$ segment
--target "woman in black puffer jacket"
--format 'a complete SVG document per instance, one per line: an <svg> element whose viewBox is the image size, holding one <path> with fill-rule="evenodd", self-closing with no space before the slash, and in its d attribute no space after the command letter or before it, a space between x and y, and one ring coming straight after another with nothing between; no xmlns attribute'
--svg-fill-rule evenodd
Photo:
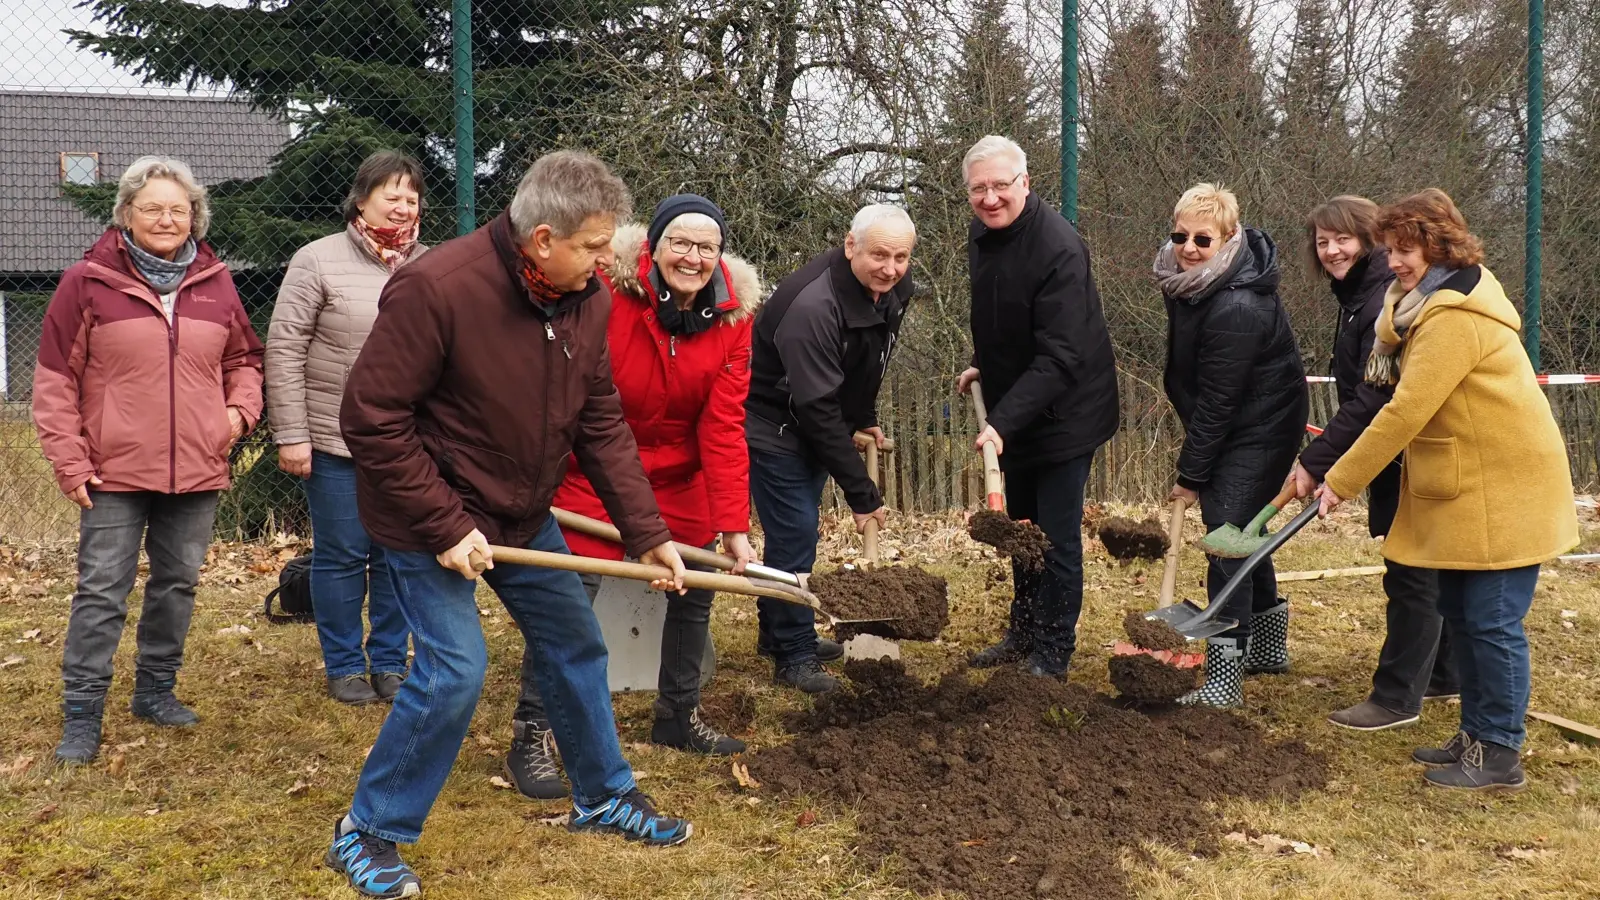
<svg viewBox="0 0 1600 900"><path fill-rule="evenodd" d="M1295 460L1309 412L1304 370L1289 318L1277 294L1280 277L1276 248L1268 234L1240 223L1237 198L1219 185L1199 184L1184 193L1175 208L1172 238L1157 254L1154 270L1164 296L1169 322L1165 391L1186 428L1172 498L1200 503L1207 531L1225 524L1244 526L1278 493ZM1236 593L1223 614L1240 622L1238 627L1208 641L1205 684L1179 702L1217 707L1241 707L1244 671L1286 671L1287 604L1277 596L1275 573L1267 560L1253 572L1250 590ZM1211 556L1207 578L1208 596L1215 596L1243 563Z"/></svg>

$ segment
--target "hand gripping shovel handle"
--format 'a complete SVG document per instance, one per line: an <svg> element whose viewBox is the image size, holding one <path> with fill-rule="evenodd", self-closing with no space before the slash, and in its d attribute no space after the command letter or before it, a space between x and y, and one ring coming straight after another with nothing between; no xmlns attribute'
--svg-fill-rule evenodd
<svg viewBox="0 0 1600 900"><path fill-rule="evenodd" d="M672 578L672 573L666 567L612 560L602 560L568 554L497 546L490 547L494 561L511 564L534 566L650 582ZM686 587L769 598L804 606L820 611L820 605L815 596L801 589L732 575L694 571L687 571L683 580Z"/></svg>
<svg viewBox="0 0 1600 900"><path fill-rule="evenodd" d="M1167 620L1176 630L1191 638L1211 637L1236 626L1237 622L1226 620L1218 621L1227 602L1235 592L1248 582L1253 571L1287 541L1317 517L1319 504L1313 499L1289 524L1269 537L1266 542L1246 559L1238 571L1200 614L1179 621Z"/></svg>
<svg viewBox="0 0 1600 900"><path fill-rule="evenodd" d="M1169 545L1165 555L1164 570L1160 590L1158 608L1170 607L1175 599L1185 509L1187 505L1186 501L1180 498L1172 501L1169 512Z"/></svg>
<svg viewBox="0 0 1600 900"><path fill-rule="evenodd" d="M991 443L986 442L982 447L986 501L987 508L993 511L1002 511L1004 506L1003 488L997 453ZM980 434L987 426L987 411L980 382L974 379L968 387L977 418Z"/></svg>
<svg viewBox="0 0 1600 900"><path fill-rule="evenodd" d="M551 513L561 527L580 533L619 544L623 543L620 533L612 524L556 507L551 507ZM675 541L674 545L685 562L731 572L737 562L730 556ZM745 575L750 578L762 581L771 581L797 588L801 586L799 575L781 570L753 563L746 566Z"/></svg>

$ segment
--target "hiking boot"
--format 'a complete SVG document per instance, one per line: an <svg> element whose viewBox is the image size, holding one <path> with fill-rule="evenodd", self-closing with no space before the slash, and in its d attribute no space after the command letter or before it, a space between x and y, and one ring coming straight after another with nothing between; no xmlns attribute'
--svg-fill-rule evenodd
<svg viewBox="0 0 1600 900"><path fill-rule="evenodd" d="M718 732L704 721L697 707L686 710L677 710L669 717L657 717L652 728L651 742L657 744L695 753L716 756L729 756L743 752L746 748L745 742Z"/></svg>
<svg viewBox="0 0 1600 900"><path fill-rule="evenodd" d="M1029 655L1026 647L1008 632L1000 642L973 654L969 657L968 666L972 668L991 668L1023 661Z"/></svg>
<svg viewBox="0 0 1600 900"><path fill-rule="evenodd" d="M574 801L568 828L573 832L590 832L622 835L626 840L641 842L651 846L673 846L684 843L692 836L693 826L688 821L664 816L657 812L650 797L636 787L623 794L591 806Z"/></svg>
<svg viewBox="0 0 1600 900"><path fill-rule="evenodd" d="M1518 750L1494 743L1473 740L1466 746L1457 762L1447 767L1435 768L1424 773L1425 780L1434 786L1476 791L1519 791L1527 785Z"/></svg>
<svg viewBox="0 0 1600 900"><path fill-rule="evenodd" d="M1464 731L1458 731L1447 743L1437 748L1419 748L1413 752L1412 757L1414 761L1430 768L1437 768L1450 766L1459 762L1465 750L1473 741Z"/></svg>
<svg viewBox="0 0 1600 900"><path fill-rule="evenodd" d="M1416 723L1421 719L1419 714L1403 714L1392 711L1370 700L1366 700L1349 708L1338 711L1328 716L1327 720L1333 725L1351 730L1367 732L1377 731L1400 727Z"/></svg>
<svg viewBox="0 0 1600 900"><path fill-rule="evenodd" d="M842 643L823 637L819 636L817 640L816 656L818 660L825 663L836 661L842 658L844 654L844 649ZM763 643L758 642L758 655L765 658L774 659L774 654L771 647Z"/></svg>
<svg viewBox="0 0 1600 900"><path fill-rule="evenodd" d="M55 757L58 762L68 764L85 764L91 761L98 755L102 732L102 722L104 707L104 695L69 694L63 701L64 724L62 738L55 751Z"/></svg>
<svg viewBox="0 0 1600 900"><path fill-rule="evenodd" d="M1205 670L1205 680L1199 688L1178 698L1177 704L1192 706L1200 705L1220 709L1241 708L1244 704L1242 688L1243 678L1242 652L1237 645L1237 639L1212 638L1207 640Z"/></svg>
<svg viewBox="0 0 1600 900"><path fill-rule="evenodd" d="M523 722L513 720L513 740L506 761L506 767L519 792L528 799L549 800L564 798L569 793L561 778L559 767L559 756L548 720Z"/></svg>
<svg viewBox="0 0 1600 900"><path fill-rule="evenodd" d="M380 672L371 674L370 679L371 688L379 700L391 703L406 677L405 673Z"/></svg>
<svg viewBox="0 0 1600 900"><path fill-rule="evenodd" d="M808 658L789 664L775 664L774 683L793 686L808 694L820 694L835 690L839 685L838 680L823 669L820 662L814 658Z"/></svg>
<svg viewBox="0 0 1600 900"><path fill-rule="evenodd" d="M135 690L130 706L130 711L135 717L144 719L162 727L192 727L200 722L198 715L176 698L173 692L175 685L175 676L159 677L143 672L136 672Z"/></svg>
<svg viewBox="0 0 1600 900"><path fill-rule="evenodd" d="M328 696L343 704L355 706L370 704L377 701L381 698L364 675L354 674L345 676L331 677L327 678L327 690Z"/></svg>
<svg viewBox="0 0 1600 900"><path fill-rule="evenodd" d="M1290 659L1287 647L1289 616L1288 602L1281 599L1278 605L1251 617L1252 635L1247 639L1243 660L1243 670L1246 675L1263 674L1281 674L1289 671Z"/></svg>
<svg viewBox="0 0 1600 900"><path fill-rule="evenodd" d="M323 860L326 866L344 875L352 888L365 898L399 898L421 896L420 878L400 859L394 842L351 829L347 831L342 820L335 825L333 841Z"/></svg>

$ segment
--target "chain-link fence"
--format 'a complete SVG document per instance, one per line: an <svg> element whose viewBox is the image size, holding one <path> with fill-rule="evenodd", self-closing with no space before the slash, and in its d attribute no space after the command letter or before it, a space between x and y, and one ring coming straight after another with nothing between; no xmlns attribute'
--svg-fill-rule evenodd
<svg viewBox="0 0 1600 900"><path fill-rule="evenodd" d="M27 415L41 315L60 274L103 230L118 175L138 155L155 152L186 159L211 189L214 221L209 241L229 264L259 334L264 336L285 264L301 245L342 228L338 207L362 158L383 147L404 150L424 162L423 242L436 243L499 212L529 160L556 147L584 147L607 159L630 185L641 210L677 190L708 194L728 212L730 249L755 262L769 284L841 238L853 209L873 199L904 203L920 227L912 276L922 285L880 409L902 448L887 463L890 502L908 512L974 504L979 497L972 414L949 388L967 358L966 205L958 160L979 135L1011 134L1031 153L1034 189L1050 200L1060 197L1060 5L1054 0L699 0L667 6L631 0L96 0L11 5L0 49L0 387L0 538L11 541L71 539L77 517L51 481ZM1089 242L1120 365L1125 427L1098 461L1091 489L1102 496L1150 500L1165 493L1180 432L1159 387L1166 346L1164 310L1147 274L1176 196L1193 181L1222 180L1239 191L1247 220L1277 237L1288 304L1310 372L1326 373L1336 314L1327 287L1303 258L1303 213L1333 193L1363 193L1381 201L1429 184L1451 191L1488 247L1490 264L1507 286L1521 285L1522 3L1506 0L1446 4L1433 0L1198 0L1155 8L1138 0L1082 0L1079 223ZM1552 106L1547 123L1544 368L1558 372L1596 372L1600 257L1590 251L1600 167L1600 0L1572 0L1552 7L1546 38ZM217 522L230 538L307 528L297 480L281 472L264 427L234 450L236 480ZM1593 489L1600 446L1600 388L1551 389L1580 485ZM1330 389L1314 385L1314 419L1331 413Z"/></svg>

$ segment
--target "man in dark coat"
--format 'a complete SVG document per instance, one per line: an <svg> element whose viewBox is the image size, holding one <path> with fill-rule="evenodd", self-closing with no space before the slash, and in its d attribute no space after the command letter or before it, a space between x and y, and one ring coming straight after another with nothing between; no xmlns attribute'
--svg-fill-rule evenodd
<svg viewBox="0 0 1600 900"><path fill-rule="evenodd" d="M856 432L866 432L882 447L885 439L877 416L876 401L911 295L911 281L906 277L916 233L909 216L899 207L879 203L857 212L843 246L824 252L781 282L755 318L746 423L753 499L765 536L765 564L791 572L809 573L814 562L822 491L831 474L851 508L858 532L870 522L884 523L885 507L852 438ZM812 610L764 598L758 602L761 651L775 658L775 680L813 694L833 690L838 682L821 667Z"/></svg>
<svg viewBox="0 0 1600 900"><path fill-rule="evenodd" d="M1065 674L1073 651L1083 592L1081 525L1085 487L1094 453L1119 427L1119 406L1113 349L1091 272L1088 248L1072 224L1030 191L1024 151L1008 138L991 136L979 141L967 154L962 166L974 218L969 229L968 253L971 282L972 365L958 377L957 390L965 394L974 381L980 382L990 417L975 446L993 443L1006 477L1006 510L1013 519L1033 520L1050 541L1042 572L1013 563L1014 597L1004 640L974 655L971 665L984 667L1025 660L1031 673L1053 676Z"/></svg>
<svg viewBox="0 0 1600 900"><path fill-rule="evenodd" d="M540 686L573 789L572 830L616 834L652 845L680 844L692 834L690 823L656 813L620 752L607 684L605 643L578 573L493 560L492 544L562 554L568 551L548 507L570 455L594 486L631 554L676 573L655 587L682 589L683 567L661 518L612 380L606 339L610 296L593 272L609 256L612 233L629 208L628 191L601 161L585 154L563 151L542 157L527 171L508 210L485 227L439 246L394 275L380 297L381 314L350 374L341 410L342 432L357 469L357 500L363 524L386 552L391 580L416 642L417 655L362 769L350 811L338 824L326 860L365 896L398 897L420 893L417 877L398 857L394 842L414 843L460 749L482 688L488 659L474 590L480 573L496 592L538 658Z"/></svg>

